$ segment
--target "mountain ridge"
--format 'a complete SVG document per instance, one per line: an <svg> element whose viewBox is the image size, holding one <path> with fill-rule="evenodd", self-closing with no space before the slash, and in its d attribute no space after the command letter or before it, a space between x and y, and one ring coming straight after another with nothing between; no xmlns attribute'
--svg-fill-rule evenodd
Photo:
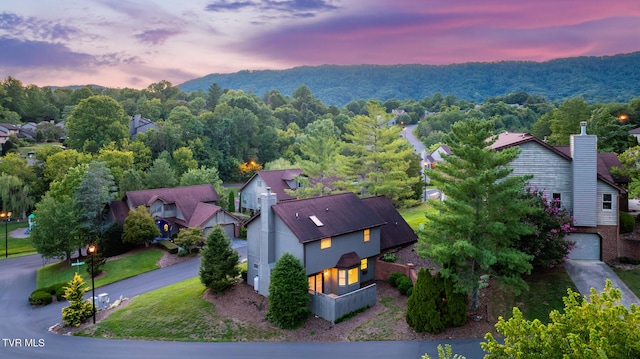
<svg viewBox="0 0 640 359"><path fill-rule="evenodd" d="M444 96L451 94L462 100L481 102L487 98L522 92L541 96L552 102L574 97L579 97L591 103L627 102L636 97L640 97L640 52L607 56L585 56L555 59L542 62L523 61L471 62L458 64L442 65L401 64L397 65L335 65L301 66L280 70L244 70L228 74L211 74L184 82L176 87L185 92L202 90L206 92L211 84L216 83L222 88L245 91L260 96L272 90L278 90L283 95L291 96L294 90L303 85L308 86L316 98L329 105L342 106L354 100L422 99L439 93Z"/></svg>

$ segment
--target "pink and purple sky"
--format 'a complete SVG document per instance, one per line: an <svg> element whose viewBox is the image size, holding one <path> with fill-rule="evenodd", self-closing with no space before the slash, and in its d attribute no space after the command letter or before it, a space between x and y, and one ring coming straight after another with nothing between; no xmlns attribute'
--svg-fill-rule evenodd
<svg viewBox="0 0 640 359"><path fill-rule="evenodd" d="M636 0L547 0L525 1L503 0L121 0L28 0L14 1L4 0L0 12L0 81L11 75L26 84L59 86L93 84L114 87L144 88L153 83L166 79L175 85L211 73L229 73L241 70L284 69L302 65L401 64L444 64L511 60L544 61L557 58L581 56L603 56L640 51L640 3Z"/></svg>

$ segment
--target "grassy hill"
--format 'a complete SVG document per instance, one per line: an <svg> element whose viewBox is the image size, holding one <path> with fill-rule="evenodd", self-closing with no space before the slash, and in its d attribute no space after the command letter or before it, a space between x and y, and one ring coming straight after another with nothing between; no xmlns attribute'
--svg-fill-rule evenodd
<svg viewBox="0 0 640 359"><path fill-rule="evenodd" d="M328 65L311 67L307 66L283 70L243 71L230 74L212 74L188 81L178 86L183 91L207 90L212 83L218 83L219 87L254 93L260 96L274 89L289 97L297 87L307 85L316 97L328 105L342 106L354 100L365 99L411 99L420 100L438 93L444 96L451 94L462 100L481 102L488 98L524 91L533 95L539 95L550 101L560 101L567 98L579 97L591 103L627 102L636 97L640 97L640 51L635 53L601 57L580 57L559 59L543 62L509 61L489 63L471 63L448 65L406 65L384 66L371 65L343 66Z"/></svg>

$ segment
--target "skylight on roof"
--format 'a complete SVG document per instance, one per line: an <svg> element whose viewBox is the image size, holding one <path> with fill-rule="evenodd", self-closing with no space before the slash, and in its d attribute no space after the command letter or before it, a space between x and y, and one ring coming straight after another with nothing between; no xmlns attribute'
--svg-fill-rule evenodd
<svg viewBox="0 0 640 359"><path fill-rule="evenodd" d="M308 217L313 221L315 225L319 227L323 226L323 223L314 215L312 215Z"/></svg>

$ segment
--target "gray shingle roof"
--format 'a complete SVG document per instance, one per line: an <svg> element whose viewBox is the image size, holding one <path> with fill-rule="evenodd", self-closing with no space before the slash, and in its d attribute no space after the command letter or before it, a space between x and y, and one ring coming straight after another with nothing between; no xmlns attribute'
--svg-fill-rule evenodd
<svg viewBox="0 0 640 359"><path fill-rule="evenodd" d="M279 217L298 239L300 243L304 243L353 232L384 225L386 222L353 193L349 192L339 194L284 202L280 202L272 207L273 212ZM310 216L315 216L321 224L320 226L315 224Z"/></svg>

